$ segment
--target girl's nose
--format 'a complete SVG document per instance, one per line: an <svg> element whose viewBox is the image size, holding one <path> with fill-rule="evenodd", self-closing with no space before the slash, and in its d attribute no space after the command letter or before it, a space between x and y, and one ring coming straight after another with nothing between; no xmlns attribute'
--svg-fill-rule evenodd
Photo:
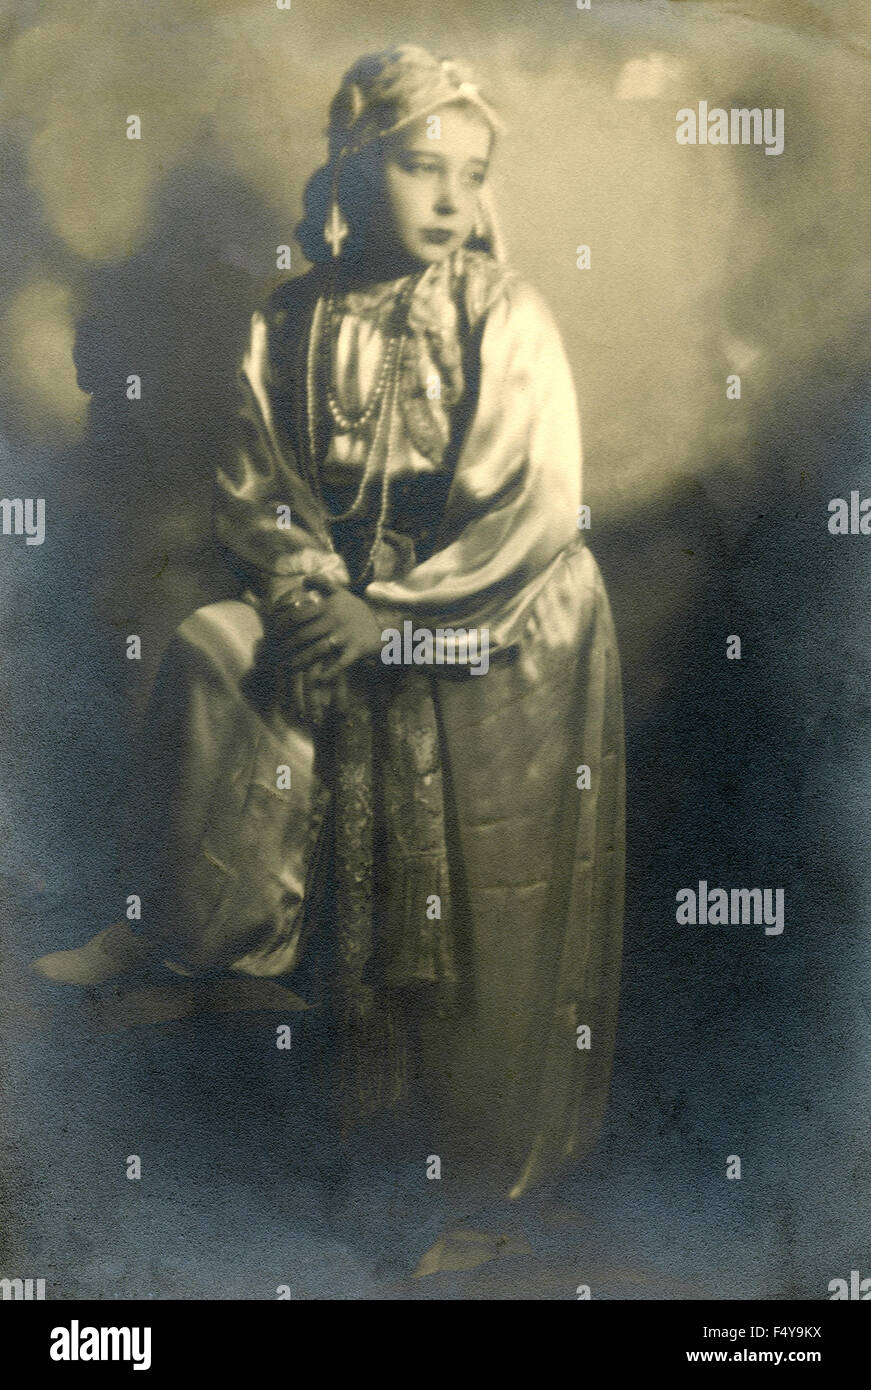
<svg viewBox="0 0 871 1390"><path fill-rule="evenodd" d="M458 194L453 180L446 176L440 182L436 198L436 210L443 215L450 215L458 211Z"/></svg>

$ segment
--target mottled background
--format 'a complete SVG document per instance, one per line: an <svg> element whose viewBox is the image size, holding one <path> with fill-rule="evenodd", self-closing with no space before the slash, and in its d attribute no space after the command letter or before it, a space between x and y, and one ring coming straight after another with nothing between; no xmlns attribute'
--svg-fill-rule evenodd
<svg viewBox="0 0 871 1390"><path fill-rule="evenodd" d="M77 1001L25 985L24 964L40 951L77 942L114 918L127 890L114 865L132 727L173 627L197 605L233 591L209 547L210 479L226 439L234 368L250 311L276 278L275 247L291 240L305 180L323 156L326 107L343 71L359 53L406 40L470 61L507 122L494 188L511 259L549 298L565 337L580 396L593 546L612 596L624 660L628 720L630 865L623 1012L609 1118L597 1154L563 1185L564 1212L529 1227L533 1254L413 1286L418 1296L567 1298L586 1276L596 1297L825 1295L829 1279L869 1267L869 793L869 538L828 535L827 500L870 488L868 369L868 21L865 0L595 0L589 13L569 3L304 3L280 12L270 0L20 1L3 5L0 342L1 494L47 498L47 539L42 548L0 538L4 1075L5 1276L46 1277L55 1296L270 1297L279 1281L306 1295L394 1297L438 1212L416 1152L402 1176L360 1173L357 1219L328 1220L311 1169L296 1161L315 1131L305 1097L304 1047L276 1061L271 1019L90 1034ZM727 886L784 886L787 930L777 939L752 928L678 928L673 894L701 878ZM785 151L676 145L675 110L698 103L784 108ZM126 1182L123 1158L143 1153L147 1179ZM126 633L143 636L143 662L124 660ZM743 1157L742 1182L724 1180L727 1153ZM725 661L727 634L742 635L743 661ZM127 374L142 376L143 400L125 400ZM727 373L742 375L742 400L726 400ZM575 268L577 244L592 246L592 268ZM127 115L142 118L141 141L125 138Z"/></svg>

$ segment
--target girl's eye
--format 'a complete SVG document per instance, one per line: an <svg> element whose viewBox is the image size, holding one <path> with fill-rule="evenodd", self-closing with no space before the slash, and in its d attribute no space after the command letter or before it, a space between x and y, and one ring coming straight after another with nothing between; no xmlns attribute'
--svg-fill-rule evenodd
<svg viewBox="0 0 871 1390"><path fill-rule="evenodd" d="M468 177L468 182L474 186L480 186L484 184L486 176L483 171L477 171L470 174Z"/></svg>
<svg viewBox="0 0 871 1390"><path fill-rule="evenodd" d="M409 172L431 174L438 173L438 166L433 160L419 159L411 159L405 161L404 167Z"/></svg>

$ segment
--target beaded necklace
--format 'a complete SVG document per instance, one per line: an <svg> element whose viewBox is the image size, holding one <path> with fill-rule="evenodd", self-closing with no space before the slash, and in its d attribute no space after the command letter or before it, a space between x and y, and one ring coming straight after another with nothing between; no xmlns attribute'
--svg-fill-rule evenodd
<svg viewBox="0 0 871 1390"><path fill-rule="evenodd" d="M333 343L337 340L341 319L335 304L334 281L330 284L326 294L317 299L308 346L306 392L308 440L312 475L316 484L320 502L328 523L344 522L360 514L368 488L377 468L383 443L386 439L379 511L373 542L362 577L368 573L380 546L388 512L390 475L395 439L396 410L409 305L424 271L411 277L399 293L393 313L393 328L385 345L374 385L361 411L352 416L341 410L332 380ZM323 495L317 458L317 366L319 357L326 384L325 397L330 415L341 431L360 435L378 411L374 431L356 496L348 509L337 514L329 512Z"/></svg>

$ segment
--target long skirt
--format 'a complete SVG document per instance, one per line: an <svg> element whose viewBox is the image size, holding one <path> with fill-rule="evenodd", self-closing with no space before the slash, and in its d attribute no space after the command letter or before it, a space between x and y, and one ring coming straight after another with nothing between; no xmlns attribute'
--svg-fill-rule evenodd
<svg viewBox="0 0 871 1390"><path fill-rule="evenodd" d="M426 682L436 712L453 932L463 986L456 1009L428 1008L426 990L414 995L412 1085L451 1146L498 1172L505 1193L516 1198L584 1156L595 1142L605 1109L615 1041L621 961L625 854L625 771L619 658L609 605L598 567L588 548L578 544L559 555L526 612L522 638L509 661L494 660L478 678L435 667L407 678ZM329 1007L342 902L334 844L343 745L327 730L313 734L260 694L253 678L262 652L263 623L251 595L202 607L179 626L167 649L146 714L139 802L132 835L143 888L143 929L154 937L166 961L184 973L222 972L279 979L317 1008ZM401 695L404 676L393 671L391 692L373 702L376 724Z"/></svg>

